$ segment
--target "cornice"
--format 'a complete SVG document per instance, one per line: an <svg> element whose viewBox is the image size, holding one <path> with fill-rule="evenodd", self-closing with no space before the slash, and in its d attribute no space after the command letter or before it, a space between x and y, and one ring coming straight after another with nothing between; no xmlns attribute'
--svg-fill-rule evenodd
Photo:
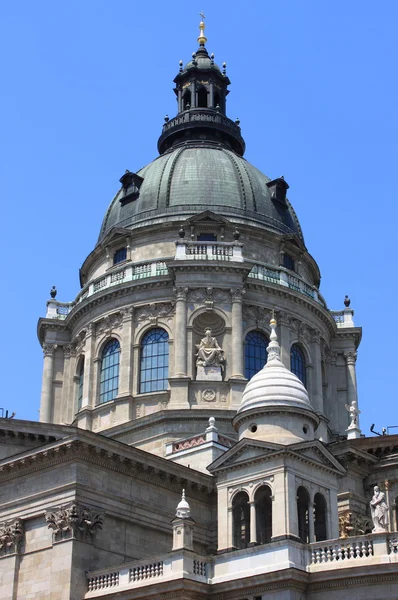
<svg viewBox="0 0 398 600"><path fill-rule="evenodd" d="M50 445L8 458L0 461L0 481L4 482L72 461L87 462L98 467L106 468L167 489L173 489L179 494L183 486L196 495L208 496L214 492L214 484L211 477L153 455L138 449L123 445L112 440L104 440L96 434L84 435L75 434L66 439L58 441Z"/></svg>

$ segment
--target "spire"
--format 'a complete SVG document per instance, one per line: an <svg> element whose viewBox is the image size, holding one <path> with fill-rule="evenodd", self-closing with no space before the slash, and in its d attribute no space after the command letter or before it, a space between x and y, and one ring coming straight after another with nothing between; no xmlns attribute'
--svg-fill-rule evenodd
<svg viewBox="0 0 398 600"><path fill-rule="evenodd" d="M181 500L178 505L176 511L176 517L181 518L190 518L191 514L190 511L190 507L185 497L185 489L183 489L182 492L182 496Z"/></svg>
<svg viewBox="0 0 398 600"><path fill-rule="evenodd" d="M199 25L200 31L199 37L198 38L198 42L201 47L204 47L207 41L207 38L205 37L204 30L206 26L205 27L204 19L206 18L203 12L201 12L200 15L202 18L202 19Z"/></svg>
<svg viewBox="0 0 398 600"><path fill-rule="evenodd" d="M276 330L277 322L275 318L274 309L272 312L272 317L270 321L271 332L270 337L270 342L267 348L268 357L267 364L272 361L276 360L280 361L281 350L277 338Z"/></svg>

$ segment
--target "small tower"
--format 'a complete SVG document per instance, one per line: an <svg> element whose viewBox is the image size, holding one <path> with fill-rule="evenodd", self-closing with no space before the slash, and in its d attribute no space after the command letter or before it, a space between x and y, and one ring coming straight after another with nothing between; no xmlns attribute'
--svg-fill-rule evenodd
<svg viewBox="0 0 398 600"><path fill-rule="evenodd" d="M194 521L191 516L190 507L185 497L185 491L183 488L181 501L179 503L176 510L176 515L172 522L173 528L173 544L172 551L184 549L189 550L193 550L193 537Z"/></svg>
<svg viewBox="0 0 398 600"><path fill-rule="evenodd" d="M271 331L267 362L263 369L253 376L243 392L241 405L233 423L239 434L239 440L244 437L282 444L293 444L301 441L314 439L314 431L319 423L319 418L311 407L307 391L299 378L284 366L280 358L281 351L277 338L276 330L277 322L273 317L270 322Z"/></svg>
<svg viewBox="0 0 398 600"><path fill-rule="evenodd" d="M204 34L205 24L203 20L199 24L200 32L198 39L199 47L192 55L192 59L184 65L181 60L179 71L174 80L178 107L177 116L166 121L163 127L163 131L158 141L158 149L160 154L177 145L199 139L219 143L227 144L231 150L242 156L245 150L245 144L241 134L239 122L235 122L226 117L226 98L229 92L228 87L230 81L226 73L226 64L223 63L222 69L215 63L213 54L209 55L205 46L207 39Z"/></svg>

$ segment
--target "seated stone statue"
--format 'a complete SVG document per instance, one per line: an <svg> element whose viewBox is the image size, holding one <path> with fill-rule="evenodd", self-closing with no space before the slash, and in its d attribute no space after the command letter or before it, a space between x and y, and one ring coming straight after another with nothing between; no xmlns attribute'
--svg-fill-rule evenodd
<svg viewBox="0 0 398 600"><path fill-rule="evenodd" d="M215 337L212 337L211 333L211 329L205 329L205 337L201 339L200 344L195 344L198 351L196 355L197 358L196 363L197 366L202 366L206 367L211 366L215 366L223 368L224 360L224 353L222 349L219 345Z"/></svg>

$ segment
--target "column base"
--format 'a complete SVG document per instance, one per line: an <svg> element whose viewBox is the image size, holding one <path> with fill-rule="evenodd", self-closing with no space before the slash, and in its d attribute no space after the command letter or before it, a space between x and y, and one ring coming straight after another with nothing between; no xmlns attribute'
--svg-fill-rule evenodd
<svg viewBox="0 0 398 600"><path fill-rule="evenodd" d="M189 388L189 383L191 382L191 378L187 376L175 376L169 378L170 392L170 398L168 408L173 409L189 409L190 406L188 398Z"/></svg>

